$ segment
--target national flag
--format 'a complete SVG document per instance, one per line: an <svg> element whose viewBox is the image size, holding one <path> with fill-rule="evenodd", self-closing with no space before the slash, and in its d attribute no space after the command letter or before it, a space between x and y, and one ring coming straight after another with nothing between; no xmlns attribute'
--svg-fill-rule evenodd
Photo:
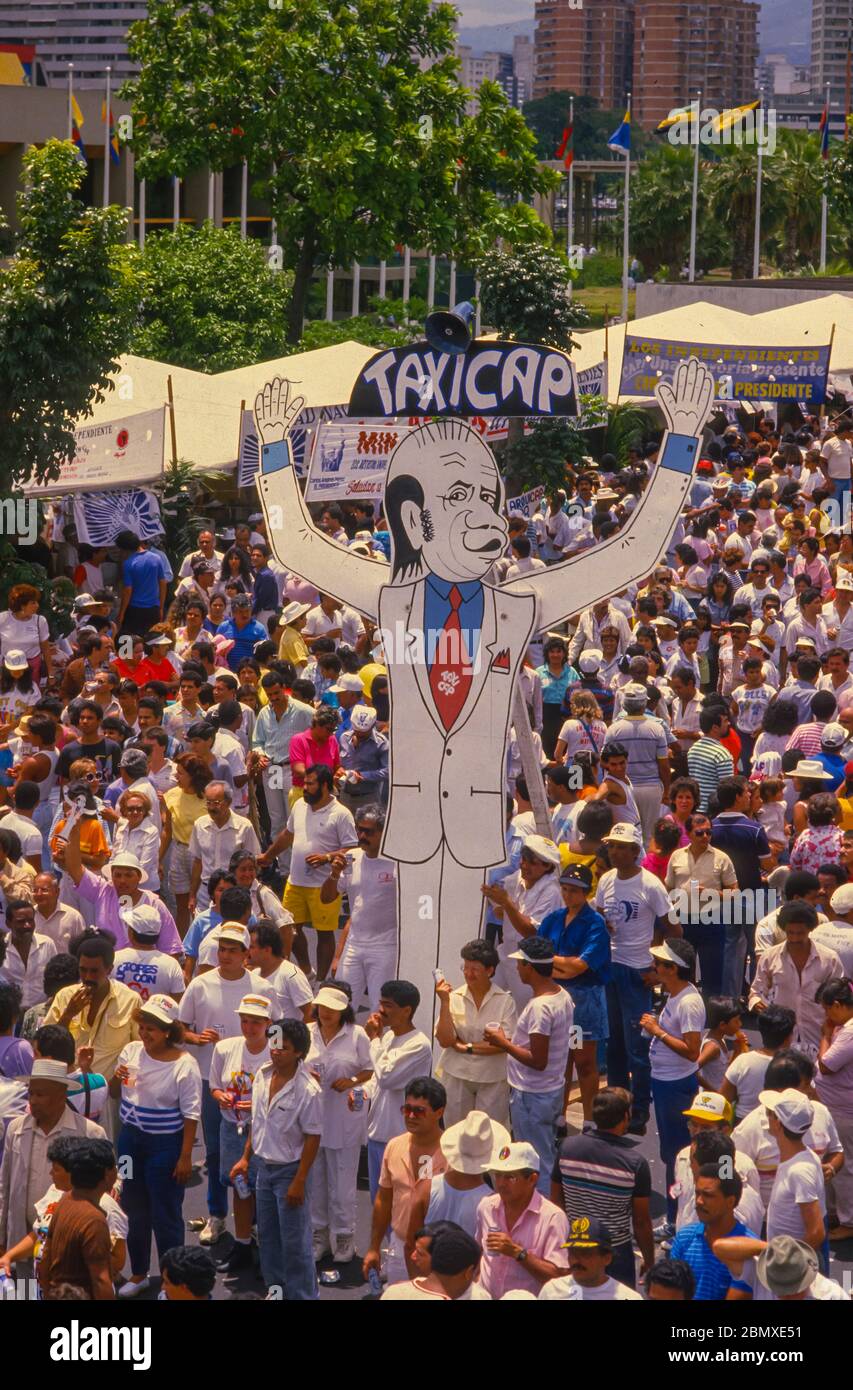
<svg viewBox="0 0 853 1390"><path fill-rule="evenodd" d="M761 105L761 99L759 98L751 102L736 107L723 110L712 122L712 129L715 134L720 134L736 125L749 113L756 110Z"/></svg>
<svg viewBox="0 0 853 1390"><path fill-rule="evenodd" d="M692 120L697 114L696 104L687 105L689 106L674 109L669 112L668 116L663 119L656 128L657 131L661 131L679 123L684 120Z"/></svg>
<svg viewBox="0 0 853 1390"><path fill-rule="evenodd" d="M829 156L829 108L827 102L824 107L819 125L820 139L820 156L822 160L827 160Z"/></svg>
<svg viewBox="0 0 853 1390"><path fill-rule="evenodd" d="M72 93L70 97L70 103L72 114L71 139L76 149L78 157L84 165L88 163L80 129L84 123L84 118L76 98Z"/></svg>
<svg viewBox="0 0 853 1390"><path fill-rule="evenodd" d="M620 126L608 140L608 149L615 153L630 155L631 133L631 117L630 110L626 110L625 116Z"/></svg>
<svg viewBox="0 0 853 1390"><path fill-rule="evenodd" d="M111 163L118 164L120 161L120 150L118 138L115 129L115 124L113 114L110 107L109 116L109 142ZM106 124L107 118L106 102L102 100L101 113L101 117L102 123Z"/></svg>
<svg viewBox="0 0 853 1390"><path fill-rule="evenodd" d="M573 138L573 122L570 121L563 129L562 137L555 156L558 159L564 159L564 167L567 172L572 166L574 157Z"/></svg>

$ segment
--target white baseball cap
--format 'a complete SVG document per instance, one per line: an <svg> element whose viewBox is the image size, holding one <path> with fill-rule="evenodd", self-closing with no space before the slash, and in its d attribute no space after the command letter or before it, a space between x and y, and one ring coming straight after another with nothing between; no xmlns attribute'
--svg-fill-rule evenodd
<svg viewBox="0 0 853 1390"><path fill-rule="evenodd" d="M650 954L655 958L682 967L685 965L685 961L669 947L665 940L659 944L653 945L649 948Z"/></svg>
<svg viewBox="0 0 853 1390"><path fill-rule="evenodd" d="M359 676L351 673L344 673L339 676L337 682L329 689L335 693L363 693L363 685Z"/></svg>
<svg viewBox="0 0 853 1390"><path fill-rule="evenodd" d="M577 664L582 674L592 674L599 669L603 661L603 652L595 648L588 648L579 656Z"/></svg>
<svg viewBox="0 0 853 1390"><path fill-rule="evenodd" d="M239 1003L236 1012L244 1015L263 1018L268 1021L272 1016L272 1001L266 996L255 994L246 994Z"/></svg>
<svg viewBox="0 0 853 1390"><path fill-rule="evenodd" d="M511 1173L527 1169L539 1173L541 1169L541 1160L534 1146L528 1142L513 1142L502 1147L492 1159L488 1171Z"/></svg>
<svg viewBox="0 0 853 1390"><path fill-rule="evenodd" d="M4 659L4 665L7 670L12 671L25 671L28 667L28 661L26 655L19 649L12 649L7 652Z"/></svg>
<svg viewBox="0 0 853 1390"><path fill-rule="evenodd" d="M145 1001L140 1010L141 1014L151 1016L168 1027L173 1023L179 1021L179 1005L171 996L164 994L154 994Z"/></svg>
<svg viewBox="0 0 853 1390"><path fill-rule="evenodd" d="M835 721L826 723L821 734L821 744L828 747L841 747L847 740L849 735L844 726Z"/></svg>
<svg viewBox="0 0 853 1390"><path fill-rule="evenodd" d="M373 708L359 703L351 709L350 716L350 728L360 734L369 732L375 726L377 715Z"/></svg>
<svg viewBox="0 0 853 1390"><path fill-rule="evenodd" d="M759 1093L759 1103L775 1114L785 1129L800 1134L804 1133L811 1127L814 1116L814 1109L810 1100L803 1093L792 1088L788 1088L780 1092L764 1090Z"/></svg>
<svg viewBox="0 0 853 1390"><path fill-rule="evenodd" d="M830 898L830 906L833 911L841 914L845 914L853 910L853 883L846 883L839 886L832 894Z"/></svg>
<svg viewBox="0 0 853 1390"><path fill-rule="evenodd" d="M835 582L835 587L836 591L842 590L847 591L853 591L853 575L843 572L837 575Z"/></svg>
<svg viewBox="0 0 853 1390"><path fill-rule="evenodd" d="M524 838L522 848L535 856L543 862L551 864L560 868L561 861L559 848L553 840L538 834L531 834Z"/></svg>
<svg viewBox="0 0 853 1390"><path fill-rule="evenodd" d="M241 945L247 950L250 945L250 937L248 929L241 923L234 921L229 921L222 924L219 930L218 942L233 942Z"/></svg>
<svg viewBox="0 0 853 1390"><path fill-rule="evenodd" d="M610 843L629 844L640 846L642 842L638 828L626 822L617 822L603 839L602 843Z"/></svg>
<svg viewBox="0 0 853 1390"><path fill-rule="evenodd" d="M125 926L139 936L150 939L158 937L162 929L162 920L158 911L154 906L144 903L140 903L136 906L123 910L120 915Z"/></svg>

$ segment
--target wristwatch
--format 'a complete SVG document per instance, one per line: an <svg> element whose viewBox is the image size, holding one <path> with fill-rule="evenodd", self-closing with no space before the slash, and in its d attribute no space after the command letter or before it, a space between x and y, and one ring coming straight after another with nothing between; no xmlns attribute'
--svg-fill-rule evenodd
<svg viewBox="0 0 853 1390"><path fill-rule="evenodd" d="M468 1042L466 1046L466 1054L472 1055L474 1051L474 1047L473 1042Z"/></svg>
<svg viewBox="0 0 853 1390"><path fill-rule="evenodd" d="M515 1259L518 1263L523 1264L526 1260L528 1253L527 1248L523 1248L515 1255Z"/></svg>

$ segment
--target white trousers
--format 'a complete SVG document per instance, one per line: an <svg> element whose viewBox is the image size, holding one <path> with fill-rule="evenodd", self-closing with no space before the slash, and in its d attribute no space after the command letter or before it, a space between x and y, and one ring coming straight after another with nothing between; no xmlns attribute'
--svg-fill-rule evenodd
<svg viewBox="0 0 853 1390"><path fill-rule="evenodd" d="M447 1096L444 1120L445 1128L464 1120L473 1109L483 1111L493 1120L509 1128L509 1086L506 1080L482 1083L472 1080L457 1078L444 1073L441 1077Z"/></svg>
<svg viewBox="0 0 853 1390"><path fill-rule="evenodd" d="M330 1149L321 1145L312 1168L311 1203L311 1218L314 1231L328 1230L333 1241L339 1235L354 1236L356 1217L357 1175L361 1145L355 1145L339 1149Z"/></svg>
<svg viewBox="0 0 853 1390"><path fill-rule="evenodd" d="M337 977L349 983L352 989L353 1007L357 1009L364 994L368 996L370 1010L374 1012L378 1008L381 986L388 980L396 978L396 965L397 947L396 938L392 938L387 947L373 948L350 944L349 939L337 971Z"/></svg>
<svg viewBox="0 0 853 1390"><path fill-rule="evenodd" d="M289 816L288 798L292 784L291 767L271 766L263 770L262 777L265 799L269 816L272 841L286 827ZM290 866L291 850L287 849L278 855L279 872L286 876Z"/></svg>
<svg viewBox="0 0 853 1390"><path fill-rule="evenodd" d="M662 783L658 781L650 784L633 784L633 794L639 812L644 846L648 849L653 837L654 825L661 816L662 796L663 790Z"/></svg>

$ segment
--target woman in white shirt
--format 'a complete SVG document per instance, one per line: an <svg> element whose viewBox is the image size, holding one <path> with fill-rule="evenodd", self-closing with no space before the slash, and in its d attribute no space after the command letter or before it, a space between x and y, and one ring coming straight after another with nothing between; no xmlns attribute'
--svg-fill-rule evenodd
<svg viewBox="0 0 853 1390"><path fill-rule="evenodd" d="M311 1208L315 1260L322 1258L331 1247L334 1263L348 1263L355 1254L356 1180L361 1147L366 1143L367 1107L362 1094L360 1106L350 1108L349 1097L354 1088L362 1087L373 1075L369 1038L363 1028L355 1024L351 987L344 981L326 981L315 998L315 1021L310 1024L311 1046L305 1066L321 1087L323 1108L322 1139L313 1170Z"/></svg>
<svg viewBox="0 0 853 1390"><path fill-rule="evenodd" d="M149 997L137 1018L141 1041L128 1043L121 1051L110 1089L112 1095L120 1098L121 1129L116 1152L132 1161L122 1189L121 1204L129 1219L128 1246L131 1264L131 1277L119 1290L119 1297L134 1297L148 1287L152 1231L160 1259L171 1246L184 1244L185 1234L182 1210L185 1185L192 1174L192 1149L201 1113L202 1082L197 1062L180 1046L184 1033L174 998L161 994Z"/></svg>
<svg viewBox="0 0 853 1390"><path fill-rule="evenodd" d="M695 953L691 944L680 938L669 938L660 945L650 948L658 978L668 997L659 1019L650 1012L640 1017L640 1026L652 1039L649 1052L652 1077L652 1095L658 1132L661 1158L666 1167L667 1221L674 1227L677 1211L677 1199L669 1193L674 1184L675 1160L680 1150L691 1142L689 1129L683 1112L689 1108L698 1089L698 1061L706 1018L704 1001L692 981L695 965Z"/></svg>
<svg viewBox="0 0 853 1390"><path fill-rule="evenodd" d="M118 807L121 817L115 828L112 850L112 858L121 853L131 852L139 859L143 872L140 887L158 893L160 888L160 835L151 816L151 799L144 793L127 789L118 800ZM109 864L104 869L109 870Z"/></svg>
<svg viewBox="0 0 853 1390"><path fill-rule="evenodd" d="M19 584L10 589L8 597L8 609L0 613L0 657L4 658L7 652L14 650L23 652L31 669L34 679L38 684L42 676L49 679L51 675L51 653L47 620L38 613L42 593L32 585Z"/></svg>

